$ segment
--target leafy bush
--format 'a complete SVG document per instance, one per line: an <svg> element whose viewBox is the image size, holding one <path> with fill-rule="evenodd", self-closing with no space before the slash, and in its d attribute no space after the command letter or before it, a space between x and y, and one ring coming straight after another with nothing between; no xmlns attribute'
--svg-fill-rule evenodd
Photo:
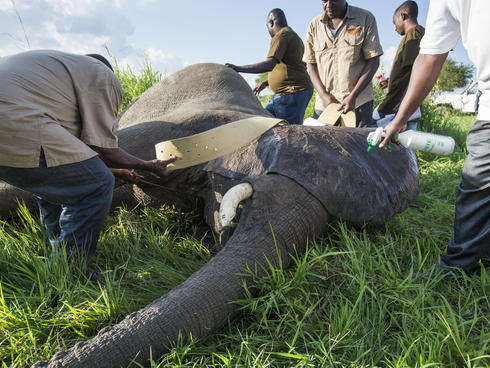
<svg viewBox="0 0 490 368"><path fill-rule="evenodd" d="M419 130L450 136L454 138L458 147L460 147L465 153L466 149L466 139L467 133L476 120L475 115L464 114L460 111L457 110L451 111L432 104L431 104L427 98L422 105L422 117L420 120Z"/></svg>
<svg viewBox="0 0 490 368"><path fill-rule="evenodd" d="M471 64L467 64L461 63L456 62L448 57L444 64L440 74L435 85L434 90L435 92L452 91L456 88L461 88L467 85L474 72L474 68Z"/></svg>

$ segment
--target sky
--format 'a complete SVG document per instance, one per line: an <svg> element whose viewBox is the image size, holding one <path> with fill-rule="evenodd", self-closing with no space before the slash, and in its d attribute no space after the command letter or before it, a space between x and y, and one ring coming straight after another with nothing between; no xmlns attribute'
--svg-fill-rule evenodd
<svg viewBox="0 0 490 368"><path fill-rule="evenodd" d="M107 57L106 47L120 65L128 65L137 72L146 58L156 70L168 75L189 65L200 62L231 63L238 65L249 64L265 60L271 40L266 28L266 18L269 11L277 7L284 10L289 24L304 40L309 21L323 11L321 0L249 0L245 1L215 0L204 1L200 0L175 1L165 0L0 0L0 57L33 49L53 49L76 53L99 53ZM376 17L380 38L384 51L381 61L381 69L388 74L401 37L395 32L392 20L393 12L404 0L351 0L347 3L370 10ZM470 63L460 42L450 56L458 62ZM429 0L418 0L419 10L419 23L425 26ZM253 84L256 76L242 74L249 83Z"/></svg>

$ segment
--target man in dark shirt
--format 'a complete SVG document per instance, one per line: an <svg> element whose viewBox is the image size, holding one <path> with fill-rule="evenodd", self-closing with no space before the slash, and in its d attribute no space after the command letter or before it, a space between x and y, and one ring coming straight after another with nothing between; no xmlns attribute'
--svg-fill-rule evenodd
<svg viewBox="0 0 490 368"><path fill-rule="evenodd" d="M378 84L380 88L388 88L388 91L384 99L377 108L377 110L381 118L387 115L396 113L405 93L409 83L413 64L419 53L420 47L420 41L425 33L425 29L417 23L418 11L418 7L415 1L406 1L397 8L393 16L393 22L397 33L404 36L398 48L391 70L390 77L381 79Z"/></svg>
<svg viewBox="0 0 490 368"><path fill-rule="evenodd" d="M284 12L278 8L271 10L267 18L267 26L272 39L269 53L265 61L250 65L238 66L229 63L225 65L238 72L249 73L259 73L268 72L268 80L261 83L253 90L257 95L268 86L274 93L266 109L275 117L286 120L291 124L302 124L305 110L313 93L313 87L306 69L306 64L302 62L304 47L302 40L288 25Z"/></svg>

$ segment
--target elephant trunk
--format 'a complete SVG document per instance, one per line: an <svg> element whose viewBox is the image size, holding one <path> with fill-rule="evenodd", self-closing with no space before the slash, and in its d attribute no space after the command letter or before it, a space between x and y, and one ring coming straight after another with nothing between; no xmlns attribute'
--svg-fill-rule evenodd
<svg viewBox="0 0 490 368"><path fill-rule="evenodd" d="M248 269L253 270L259 278L268 272L269 264L289 266L291 262L290 253L304 251L307 240L323 233L330 217L318 200L292 180L278 175L266 175L253 182L254 194L250 202L245 208L235 232L221 252L183 283L161 298L142 309L130 315L117 325L103 329L91 340L77 344L70 350L56 354L49 362L38 362L33 367L91 367L95 368L110 367L125 367L133 360L143 365L149 365L150 353L154 357L162 356L180 338L198 338L213 332L224 326L237 311L237 305L231 302L245 297L244 281L251 287L251 278L244 276Z"/></svg>
<svg viewBox="0 0 490 368"><path fill-rule="evenodd" d="M31 193L24 191L4 182L0 180L0 219L8 218L14 216L17 212L19 208L19 203L24 203L29 210L33 210L37 209L37 205Z"/></svg>

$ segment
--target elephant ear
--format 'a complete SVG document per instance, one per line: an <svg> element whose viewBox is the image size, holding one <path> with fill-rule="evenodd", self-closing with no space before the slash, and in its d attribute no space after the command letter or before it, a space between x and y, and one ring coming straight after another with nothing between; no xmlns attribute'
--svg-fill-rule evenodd
<svg viewBox="0 0 490 368"><path fill-rule="evenodd" d="M365 221L382 221L406 209L416 198L419 191L417 158L415 152L393 144L391 153L377 148L367 153L367 136L372 129L324 127L287 126L273 129L254 142L229 155L208 163L206 169L224 176L241 179L247 177L253 184L253 177L270 173L279 174L293 179L319 200L331 215L350 221L358 222ZM281 190L281 188L271 188L271 190Z"/></svg>

